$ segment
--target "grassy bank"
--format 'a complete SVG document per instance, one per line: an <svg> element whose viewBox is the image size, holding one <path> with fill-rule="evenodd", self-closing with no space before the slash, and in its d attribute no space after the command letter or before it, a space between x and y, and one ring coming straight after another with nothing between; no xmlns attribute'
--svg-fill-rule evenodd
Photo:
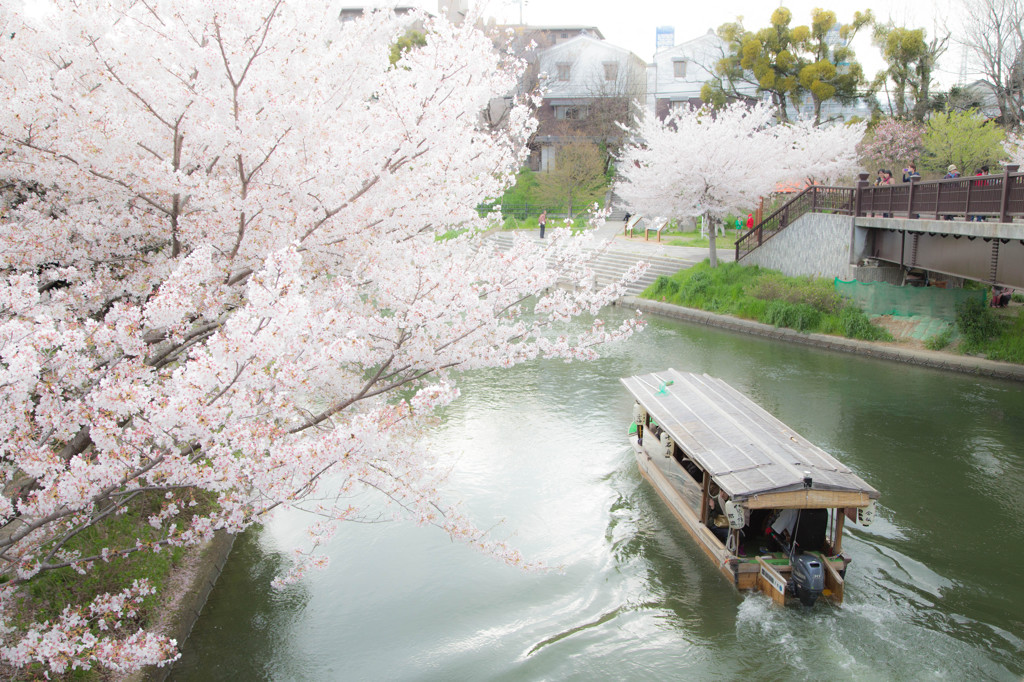
<svg viewBox="0 0 1024 682"><path fill-rule="evenodd" d="M146 597L131 616L122 617L115 625L108 624L103 630L94 622L86 625L98 638L107 635L124 636L151 625L159 615L166 587L174 573L180 566L187 550L169 546L159 551L142 551L104 561L94 560L82 574L70 567L51 570L38 575L22 586L17 593L17 609L10 625L17 629L26 627L33 623L56 622L66 607L87 604L102 593L116 594L132 585L134 580L145 579L157 590L156 594ZM117 548L154 544L163 539L166 533L151 526L149 521L169 500L155 493L144 493L129 502L124 513L109 515L75 535L64 547L67 552L83 557L101 554L104 547ZM187 509L178 522L186 526L194 513L208 512L212 499L196 499L184 491L174 501ZM99 680L108 678L108 671L95 669L71 671L54 679ZM4 672L10 679L37 679L44 671L39 665L31 665L16 672L10 669ZM195 507L187 507L193 500L197 503Z"/></svg>
<svg viewBox="0 0 1024 682"><path fill-rule="evenodd" d="M791 328L801 332L828 334L869 341L894 341L892 335L882 327L872 323L865 313L837 293L832 280L785 276L775 271L732 263L721 264L713 269L705 262L669 277L660 277L640 295L645 298L756 321L774 326ZM1024 307L1018 306L996 310L976 298L957 308L955 336L952 329L925 341L925 348L977 356L996 361L1024 364Z"/></svg>
<svg viewBox="0 0 1024 682"><path fill-rule="evenodd" d="M967 301L957 309L956 327L962 339L952 350L968 354L978 355L992 360L1024 364L1024 308L1016 307L997 311L981 301Z"/></svg>
<svg viewBox="0 0 1024 682"><path fill-rule="evenodd" d="M832 280L787 277L777 272L755 266L747 267L732 263L722 264L713 269L705 262L669 277L659 277L640 297L737 317L804 332L829 334L870 341L892 341L892 337L887 331L871 323L864 313L841 297L835 290Z"/></svg>
<svg viewBox="0 0 1024 682"><path fill-rule="evenodd" d="M568 215L571 204L573 217L577 219L588 212L593 203L603 208L607 192L613 177L610 172L606 174L602 182L591 190L574 193L571 198L562 192L552 192L551 182L553 177L544 172L535 172L523 167L516 176L516 183L496 199L480 204L477 208L479 214L483 216L493 210L496 206L500 206L503 223L502 229L508 230L523 229L538 229L538 216L546 210L548 217L548 226L552 227Z"/></svg>

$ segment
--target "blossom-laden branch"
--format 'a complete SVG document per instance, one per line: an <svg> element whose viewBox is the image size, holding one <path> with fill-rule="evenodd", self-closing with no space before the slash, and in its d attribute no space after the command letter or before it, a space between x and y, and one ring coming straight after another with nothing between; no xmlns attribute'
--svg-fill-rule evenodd
<svg viewBox="0 0 1024 682"><path fill-rule="evenodd" d="M130 625L143 598L154 593L152 588L146 580L137 580L128 588L114 595L106 594L100 596L84 607L68 605L54 623L49 621L29 630L15 645L2 648L3 657L15 665L43 664L47 669L59 674L78 669L90 669L94 664L116 671L129 671L148 665L165 665L178 657L175 640L137 629L131 631Z"/></svg>
<svg viewBox="0 0 1024 682"><path fill-rule="evenodd" d="M382 12L341 24L337 4L254 0L91 0L56 5L40 17L5 12L0 37L0 175L26 191L0 208L0 471L6 487L0 498L1 657L16 665L41 663L53 672L99 665L122 671L174 657L173 644L153 633L103 629L150 586L72 606L59 618L17 630L11 612L20 589L54 569L86 572L135 554L202 543L219 530L238 533L279 507L304 508L320 518L289 579L324 560L317 550L337 522L365 518L353 493L370 490L390 502L396 516L441 528L453 537L519 565L524 558L475 527L446 496L445 473L419 437L438 408L458 398L457 373L472 368L511 366L543 357L570 361L595 357L598 346L630 336L638 319L610 329L598 319L574 335L557 330L568 319L597 312L622 292L622 283L596 289L582 239L557 229L543 247L519 238L507 253L493 249L481 235L491 224L475 210L513 181L536 125L529 100L515 101L500 130L489 127L482 114L491 100L514 91L524 64L494 51L491 41L472 25ZM79 542L88 531L125 512L142 512L151 532L145 537L110 538L98 549ZM390 63L390 47L415 19L423 21L427 40Z"/></svg>

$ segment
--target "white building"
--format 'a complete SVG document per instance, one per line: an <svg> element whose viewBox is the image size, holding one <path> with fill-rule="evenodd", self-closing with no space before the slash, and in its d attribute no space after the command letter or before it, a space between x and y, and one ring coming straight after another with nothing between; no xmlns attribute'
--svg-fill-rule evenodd
<svg viewBox="0 0 1024 682"><path fill-rule="evenodd" d="M648 67L648 91L646 105L649 112L654 113L660 118L664 118L673 107L686 105L701 106L701 89L705 83L713 80L715 64L725 55L725 42L710 29L705 34L674 46L661 49L654 55L653 61ZM752 87L749 94L755 95Z"/></svg>
<svg viewBox="0 0 1024 682"><path fill-rule="evenodd" d="M535 145L539 155L539 169L548 169L551 165L559 143L570 137L586 137L596 142L613 143L623 136L615 121L627 122L637 106L643 106L647 80L645 62L629 50L584 33L541 51L537 57L544 102L538 111L539 127Z"/></svg>
<svg viewBox="0 0 1024 682"><path fill-rule="evenodd" d="M648 67L647 110L663 119L673 107L689 105L698 107L702 105L701 92L703 85L715 79L715 66L725 55L727 45L714 31L709 29L705 34L674 46L659 49ZM822 105L823 121L834 118L846 119L854 115L870 119L871 112L866 103L860 101L846 106L832 99ZM790 98L788 105L789 116L792 120L813 118L813 103L809 95L805 95L800 102ZM754 82L738 84L738 90L742 96L771 101L767 95L759 94Z"/></svg>

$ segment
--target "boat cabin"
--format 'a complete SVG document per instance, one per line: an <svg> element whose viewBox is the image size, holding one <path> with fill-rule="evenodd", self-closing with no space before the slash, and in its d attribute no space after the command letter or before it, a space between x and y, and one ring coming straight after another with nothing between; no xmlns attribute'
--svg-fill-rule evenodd
<svg viewBox="0 0 1024 682"><path fill-rule="evenodd" d="M849 556L841 546L845 521L870 524L879 493L831 455L818 448L720 378L670 370L621 379L636 401L630 435L640 470L693 538L737 588L761 590L781 605L793 597L810 606L821 596L841 604Z"/></svg>

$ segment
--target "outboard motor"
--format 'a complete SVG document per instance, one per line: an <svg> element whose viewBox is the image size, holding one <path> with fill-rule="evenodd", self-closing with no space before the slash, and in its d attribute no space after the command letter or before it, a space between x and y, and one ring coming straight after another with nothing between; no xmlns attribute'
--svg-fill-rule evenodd
<svg viewBox="0 0 1024 682"><path fill-rule="evenodd" d="M809 554L799 554L791 557L792 575L792 587L795 594L805 606L813 606L818 598L822 594L825 584L824 567L819 559Z"/></svg>

